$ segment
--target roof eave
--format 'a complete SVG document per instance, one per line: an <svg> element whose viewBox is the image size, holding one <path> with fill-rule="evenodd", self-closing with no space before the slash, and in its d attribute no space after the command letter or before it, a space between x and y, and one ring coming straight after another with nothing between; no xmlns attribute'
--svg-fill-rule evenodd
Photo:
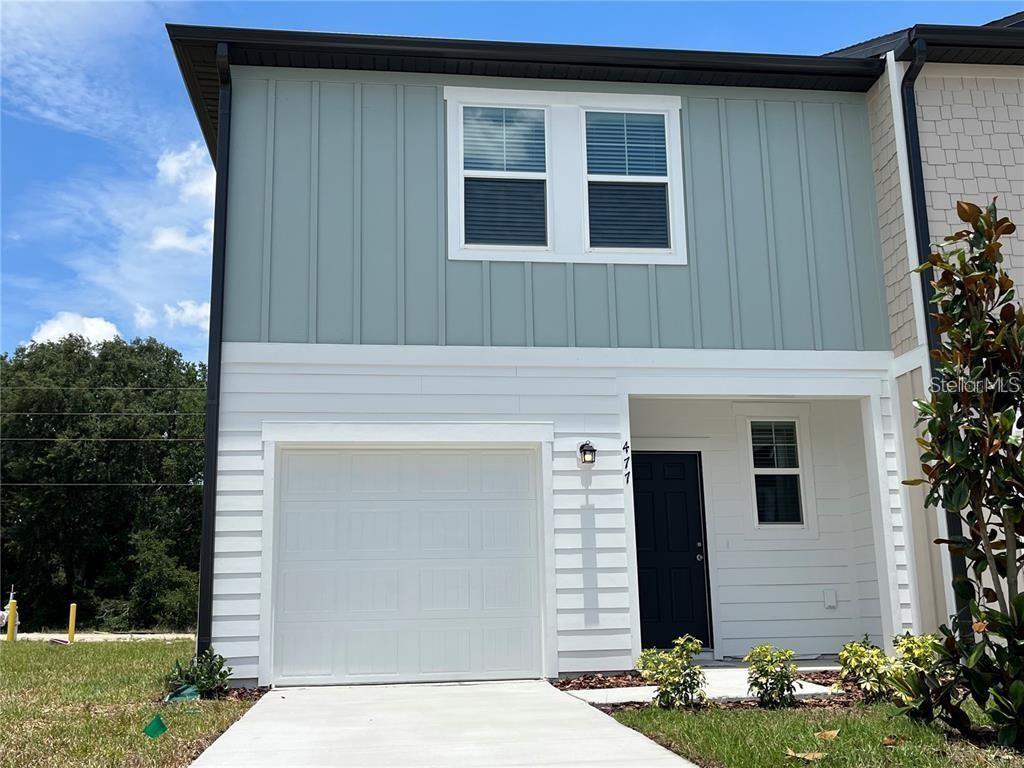
<svg viewBox="0 0 1024 768"><path fill-rule="evenodd" d="M650 83L694 83L856 91L866 91L885 67L880 61L861 58L669 50L532 43L358 35L212 27L168 24L167 31L211 156L216 154L217 91L209 86L212 51L218 42L228 43L231 63L271 66L360 69L547 79ZM196 77L196 56L201 57L202 76Z"/></svg>

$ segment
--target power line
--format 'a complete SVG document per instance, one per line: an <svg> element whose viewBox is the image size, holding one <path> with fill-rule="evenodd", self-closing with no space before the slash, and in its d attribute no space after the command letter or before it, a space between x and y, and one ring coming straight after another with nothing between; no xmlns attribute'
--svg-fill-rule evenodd
<svg viewBox="0 0 1024 768"><path fill-rule="evenodd" d="M205 411L201 412L0 412L0 416L200 416L205 415Z"/></svg>
<svg viewBox="0 0 1024 768"><path fill-rule="evenodd" d="M139 438L113 438L109 437L99 438L88 437L76 438L23 437L0 437L0 442L39 442L50 441L55 442L59 441L70 442L86 441L127 442L147 442L151 441L174 442L202 442L205 438L200 437L194 438L175 438L161 437Z"/></svg>
<svg viewBox="0 0 1024 768"><path fill-rule="evenodd" d="M162 483L158 482L152 483L9 483L5 482L0 484L0 488L7 487L190 487L201 488L203 483Z"/></svg>
<svg viewBox="0 0 1024 768"><path fill-rule="evenodd" d="M142 391L206 391L207 387L147 387L127 385L123 386L84 386L70 385L66 386L52 385L0 385L0 390L94 390L117 391L129 390Z"/></svg>

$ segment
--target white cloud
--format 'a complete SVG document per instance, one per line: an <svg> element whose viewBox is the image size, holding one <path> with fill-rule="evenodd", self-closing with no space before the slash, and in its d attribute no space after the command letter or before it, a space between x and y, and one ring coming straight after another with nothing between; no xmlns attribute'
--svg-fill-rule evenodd
<svg viewBox="0 0 1024 768"><path fill-rule="evenodd" d="M210 249L210 242L207 232L200 232L190 235L180 227L167 227L159 226L154 228L149 244L150 250L178 250L200 253L208 253Z"/></svg>
<svg viewBox="0 0 1024 768"><path fill-rule="evenodd" d="M208 333L210 317L210 302L198 303L191 300L177 301L175 306L164 304L164 313L167 324L172 327L179 326L191 326Z"/></svg>
<svg viewBox="0 0 1024 768"><path fill-rule="evenodd" d="M32 342L39 343L59 340L70 334L80 335L94 343L114 339L120 335L115 324L101 317L89 317L73 312L61 311L51 318L39 324L32 334Z"/></svg>
<svg viewBox="0 0 1024 768"><path fill-rule="evenodd" d="M143 145L178 128L155 108L161 94L153 86L150 65L169 54L165 46L154 45L154 37L164 31L159 9L147 3L90 3L4 2L0 52L4 85L4 110L26 118L46 122L72 132Z"/></svg>
<svg viewBox="0 0 1024 768"><path fill-rule="evenodd" d="M136 304L133 318L136 328L140 330L147 330L153 327L157 323L156 318L152 311L140 304Z"/></svg>
<svg viewBox="0 0 1024 768"><path fill-rule="evenodd" d="M161 154L157 162L157 178L161 183L173 185L177 188L182 199L197 199L205 202L212 208L214 203L216 174L212 165L209 161L206 149L198 142L193 142L186 149L177 152L166 151Z"/></svg>
<svg viewBox="0 0 1024 768"><path fill-rule="evenodd" d="M59 318L65 307L74 306L84 315L155 335L194 359L205 357L206 325L180 304L181 296L202 296L209 290L215 174L204 145L194 139L200 133L183 92L164 29L165 9L151 2L3 3L0 45L4 113L108 142L117 161L85 168L59 182L37 185L6 210L3 238L23 250L36 248L40 259L54 262L68 278L45 280L45 290L17 292L7 296L5 318L21 317L20 338L42 318L51 317L40 329ZM4 273L5 289L35 277L34 269L23 274Z"/></svg>
<svg viewBox="0 0 1024 768"><path fill-rule="evenodd" d="M27 241L58 242L58 248L47 247L48 253L74 276L68 280L50 285L39 297L47 303L36 310L45 317L68 305L79 307L89 314L106 316L138 331L152 334L194 358L204 357L209 312L201 322L189 305L181 305L181 296L202 296L208 289L212 255L212 164L196 141L173 151L161 152L133 178L93 174L34 191L11 226ZM166 305L172 310L160 312Z"/></svg>

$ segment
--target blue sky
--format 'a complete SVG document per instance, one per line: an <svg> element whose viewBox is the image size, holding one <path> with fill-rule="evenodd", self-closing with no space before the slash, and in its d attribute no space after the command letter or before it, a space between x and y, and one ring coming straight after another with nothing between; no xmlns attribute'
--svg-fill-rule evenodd
<svg viewBox="0 0 1024 768"><path fill-rule="evenodd" d="M54 338L72 330L94 338L154 336L179 348L190 359L205 359L214 175L163 27L166 22L349 32L805 54L821 53L916 23L979 24L1021 10L1020 2L873 2L451 3L270 3L16 3L3 3L0 30L3 98L0 131L0 244L2 248L0 349L11 352L21 342Z"/></svg>

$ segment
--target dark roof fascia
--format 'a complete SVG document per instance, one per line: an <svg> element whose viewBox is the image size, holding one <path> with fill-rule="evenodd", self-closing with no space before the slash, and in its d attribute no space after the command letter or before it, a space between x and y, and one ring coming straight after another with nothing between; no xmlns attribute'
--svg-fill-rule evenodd
<svg viewBox="0 0 1024 768"><path fill-rule="evenodd" d="M1024 28L1014 27L989 27L930 25L917 25L909 30L903 42L895 50L897 60L909 60L913 58L912 46L915 39L923 39L928 47L928 62L936 63L988 64L1018 66L1024 65Z"/></svg>
<svg viewBox="0 0 1024 768"><path fill-rule="evenodd" d="M862 58L668 50L656 49L363 35L213 27L167 24L167 30L211 155L215 155L217 102L216 70L213 51L218 43L227 43L231 64L242 65L350 69L443 74L619 82L747 86L864 92L874 83L884 67L880 62Z"/></svg>
<svg viewBox="0 0 1024 768"><path fill-rule="evenodd" d="M917 38L924 38L929 46L928 61L936 61L932 53L936 47L961 50L944 51L949 60L955 59L960 63L1019 63L1015 61L989 61L992 57L992 51L1017 49L1023 46L1021 35L1024 24L1024 11L977 26L935 25L918 25L889 33L827 53L826 56L863 57L875 57L900 48L901 43L906 43L908 50L910 45L907 41ZM904 61L913 56L909 53L904 53Z"/></svg>

